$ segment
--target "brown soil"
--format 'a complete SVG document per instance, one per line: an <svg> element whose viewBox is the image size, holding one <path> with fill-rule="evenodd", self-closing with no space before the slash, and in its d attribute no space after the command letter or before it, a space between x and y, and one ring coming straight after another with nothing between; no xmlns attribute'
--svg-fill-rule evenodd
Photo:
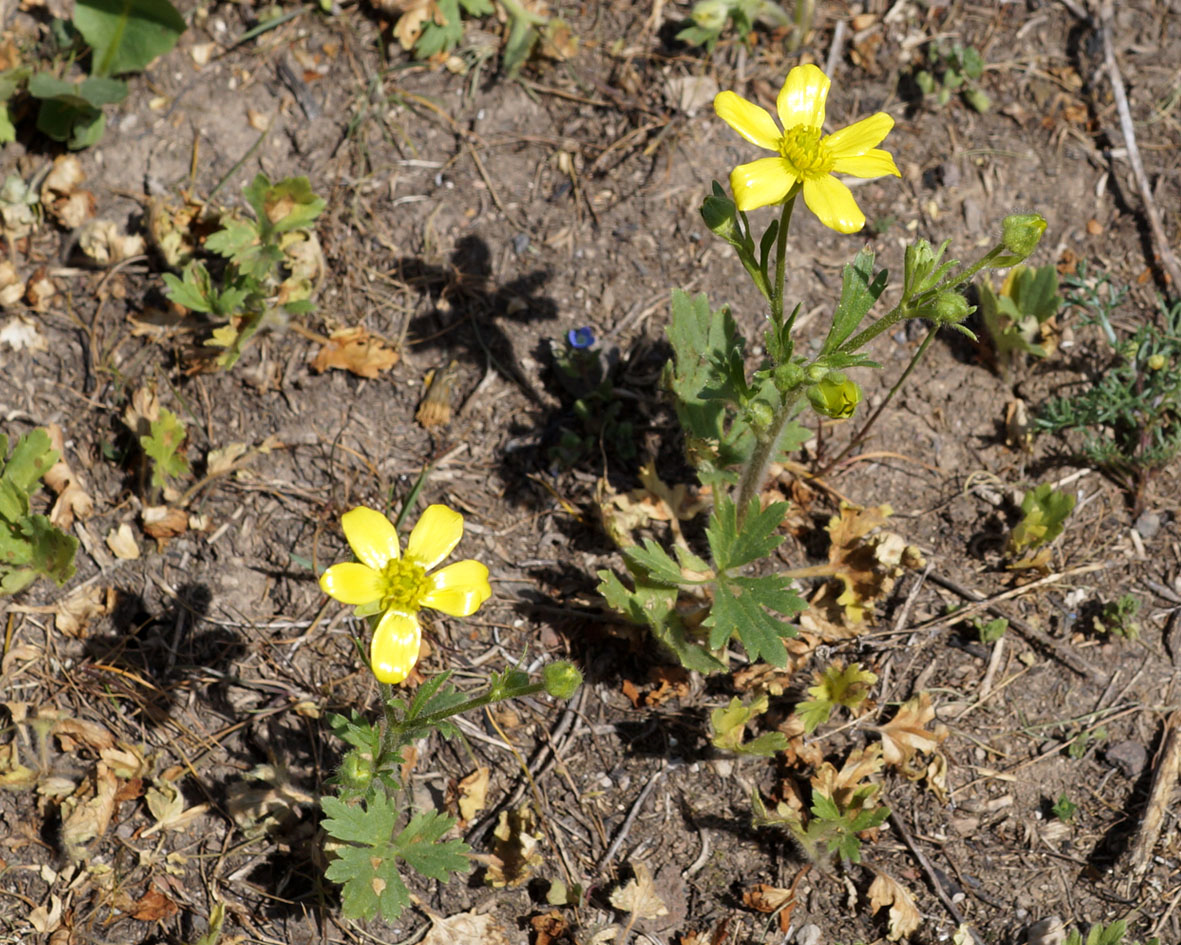
<svg viewBox="0 0 1181 945"><path fill-rule="evenodd" d="M0 794L0 942L195 942L218 900L228 911L221 942L415 942L434 915L492 911L511 942L535 941L549 879L583 885L584 904L559 909L574 943L629 918L610 907L608 892L643 861L669 914L634 925L629 942L884 942L888 925L867 906L868 868L805 862L784 834L750 827L752 787L769 795L788 774L771 761L733 758L710 747L708 715L736 692L729 676L693 680L674 697L636 709L624 687L651 688L662 661L652 644L601 606L594 573L622 562L595 519L596 480L631 489L647 457L669 482L688 481L675 420L660 388L670 288L681 287L731 305L748 338L757 338L763 312L738 263L697 215L710 183L752 153L703 103L683 112L676 79L701 75L767 105L798 56L764 35L751 50L726 41L710 56L671 41L690 3L556 2L582 44L570 63L532 62L515 82L495 73L495 58L461 76L383 48L381 16L350 3L335 17L309 11L240 46L232 42L265 15L247 4L202 7L177 49L136 78L100 145L79 154L101 217L142 230L152 197L185 193L234 205L253 174L306 175L328 204L317 225L329 267L306 330L263 333L232 372L200 372L204 328L168 315L156 256L104 272L81 263L70 235L48 223L11 251L23 276L46 265L59 293L34 319L42 350L0 350L0 414L9 437L55 422L96 511L78 525L77 575L61 590L44 580L5 604L2 698L12 714L49 710L91 723L142 752L201 814L154 833L145 780L124 783L112 817L74 862L61 847L62 800L46 787ZM1175 468L1152 483L1140 527L1123 491L1091 470L1069 481L1081 499L1050 566L1060 576L997 605L1054 642L1050 649L1011 629L1000 652L935 619L966 601L947 582L991 596L1016 586L999 553L1023 489L1076 472L1046 436L1024 454L1005 445L1004 410L1018 393L1033 407L1094 363L1092 330L1073 325L1074 345L1007 384L966 344L939 341L860 452L815 488L783 555L792 567L822 560L835 497L894 508L891 527L920 548L931 569L902 577L864 634L816 650L773 707L783 717L833 657L874 668L876 711L851 728L836 718L819 744L837 765L906 699L926 689L947 727L948 797L889 773L882 794L896 817L863 843L866 861L908 887L924 919L912 942L949 942L957 912L983 942L1021 943L1033 922L1055 915L1071 926L1126 918L1133 937L1181 943L1181 850L1171 814L1143 881L1130 885L1118 867L1134 838L1176 693L1181 559ZM838 22L863 13L837 57L828 113L834 128L882 108L899 118L889 141L903 175L856 189L872 227L846 238L797 213L787 277L818 337L845 262L866 243L897 274L907 242L924 235L965 259L991 243L1007 212L1037 209L1050 223L1034 263L1088 264L1133 287L1124 325L1152 316L1159 276L1094 29L1056 3L821 3L800 54L825 64ZM379 689L357 654L350 611L324 599L310 569L347 558L338 515L357 504L396 508L426 464L433 465L421 499L448 503L467 517L461 554L489 564L495 595L473 619L431 621L421 669L475 688L490 669L570 657L587 676L570 706L535 697L465 725L466 740L420 744L414 782L419 803L433 807L478 763L491 767L490 810L465 835L478 854L488 852L499 808L532 800L543 826L542 865L520 886L412 881L420 901L396 923L347 923L323 871L316 802L343 751L324 721L328 712L378 713ZM1175 3L1141 0L1119 5L1113 32L1145 163L1170 234L1181 227L1177 90L1181 26ZM202 527L156 545L140 531L143 507L153 505L121 418L133 392L149 384L189 428L188 456L202 475L208 450L275 439L280 445L195 490L187 507ZM635 460L609 442L563 468L551 452L563 428L581 429L553 373L551 346L586 324L617 363L614 385L636 430ZM989 113L913 99L906 78L932 36L974 45L985 58ZM309 369L318 334L356 325L398 344L401 362L375 379ZM3 736L83 801L99 755L90 741L53 739L40 759L29 726L10 725ZM1085 606L1131 591L1143 602L1139 641L1104 640L1088 630ZM871 353L885 369L861 377L870 407L889 390L922 337L902 330L879 338ZM414 420L427 371L455 364L451 423L425 429ZM113 609L69 636L54 621L60 603L82 589L113 589ZM742 900L757 882L786 888L799 879L790 935ZM4 172L29 177L57 154L28 124L3 155ZM800 455L801 469L818 469L852 434L846 423L830 427ZM113 557L103 538L128 522L144 553L133 561ZM43 15L8 11L4 28L35 37ZM468 27L465 60L500 37ZM1079 806L1067 824L1049 812L1062 794ZM249 109L271 123L259 148ZM215 55L198 68L193 50L212 41Z"/></svg>

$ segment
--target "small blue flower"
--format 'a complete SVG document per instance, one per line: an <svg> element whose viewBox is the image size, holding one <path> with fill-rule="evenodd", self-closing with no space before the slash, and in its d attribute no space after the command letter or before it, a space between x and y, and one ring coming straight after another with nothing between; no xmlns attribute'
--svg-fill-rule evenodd
<svg viewBox="0 0 1181 945"><path fill-rule="evenodd" d="M576 349L585 349L590 347L595 343L595 338L592 330L588 325L568 331L567 338L569 345Z"/></svg>

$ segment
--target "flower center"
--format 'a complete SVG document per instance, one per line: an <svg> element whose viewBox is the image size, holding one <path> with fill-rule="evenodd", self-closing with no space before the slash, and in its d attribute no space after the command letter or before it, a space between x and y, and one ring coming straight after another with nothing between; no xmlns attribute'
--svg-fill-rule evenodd
<svg viewBox="0 0 1181 945"><path fill-rule="evenodd" d="M831 169L835 160L821 140L821 129L802 125L798 125L786 131L780 141L780 153L801 177L813 178L826 175Z"/></svg>
<svg viewBox="0 0 1181 945"><path fill-rule="evenodd" d="M386 564L382 571L383 591L381 602L381 610L391 610L408 613L415 613L420 607L419 598L425 590L425 569L420 565L408 559L393 559Z"/></svg>

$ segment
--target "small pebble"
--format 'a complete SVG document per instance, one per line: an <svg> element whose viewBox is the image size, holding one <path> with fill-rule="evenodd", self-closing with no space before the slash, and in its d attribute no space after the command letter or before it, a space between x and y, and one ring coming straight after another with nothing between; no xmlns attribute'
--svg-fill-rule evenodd
<svg viewBox="0 0 1181 945"><path fill-rule="evenodd" d="M1141 537L1146 540L1151 540L1157 533L1161 526L1161 518L1159 514L1151 510L1144 510L1135 522L1134 528Z"/></svg>
<svg viewBox="0 0 1181 945"><path fill-rule="evenodd" d="M528 248L530 244L530 238L528 234L524 233L517 233L511 240L513 250L515 254L520 255L524 253Z"/></svg>
<svg viewBox="0 0 1181 945"><path fill-rule="evenodd" d="M1144 769L1147 763L1147 752L1143 745L1135 741L1127 740L1115 744L1106 749L1105 756L1108 762L1118 768L1123 775L1130 779L1136 778Z"/></svg>
<svg viewBox="0 0 1181 945"><path fill-rule="evenodd" d="M819 945L821 938L821 930L816 924L806 924L800 928L795 937L794 940L797 945Z"/></svg>

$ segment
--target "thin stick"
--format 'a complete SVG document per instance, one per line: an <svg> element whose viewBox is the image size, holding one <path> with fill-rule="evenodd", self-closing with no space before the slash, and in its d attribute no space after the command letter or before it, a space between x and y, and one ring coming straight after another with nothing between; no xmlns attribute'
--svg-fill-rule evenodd
<svg viewBox="0 0 1181 945"><path fill-rule="evenodd" d="M667 758L644 787L629 811L624 822L613 839L611 844L598 861L595 868L596 873L601 872L603 868L616 854L632 827L641 809L652 791L665 774L668 766Z"/></svg>
<svg viewBox="0 0 1181 945"><path fill-rule="evenodd" d="M1136 183L1141 195L1152 235L1154 246L1161 264L1172 283L1174 293L1181 292L1181 265L1171 250L1149 181L1143 166L1135 136L1133 123L1122 77L1115 56L1112 35L1112 21L1113 13L1111 0L1106 0L1101 7L1101 32L1106 66L1118 111L1123 138Z"/></svg>
<svg viewBox="0 0 1181 945"><path fill-rule="evenodd" d="M930 572L928 579L968 600L975 602L963 611L939 619L937 623L948 623L955 619L962 619L965 614L979 610L986 610L995 616L1005 618L1016 632L1028 641L1035 643L1051 654L1066 666L1080 675L1097 682L1105 681L1105 675L1077 655L1070 649L1024 621L1005 613L995 605L995 601L1013 595L1013 591L988 599L981 594L935 572ZM1079 569L1052 577L1061 578L1066 573L1079 573ZM1099 570L1094 566L1087 566L1091 570Z"/></svg>

